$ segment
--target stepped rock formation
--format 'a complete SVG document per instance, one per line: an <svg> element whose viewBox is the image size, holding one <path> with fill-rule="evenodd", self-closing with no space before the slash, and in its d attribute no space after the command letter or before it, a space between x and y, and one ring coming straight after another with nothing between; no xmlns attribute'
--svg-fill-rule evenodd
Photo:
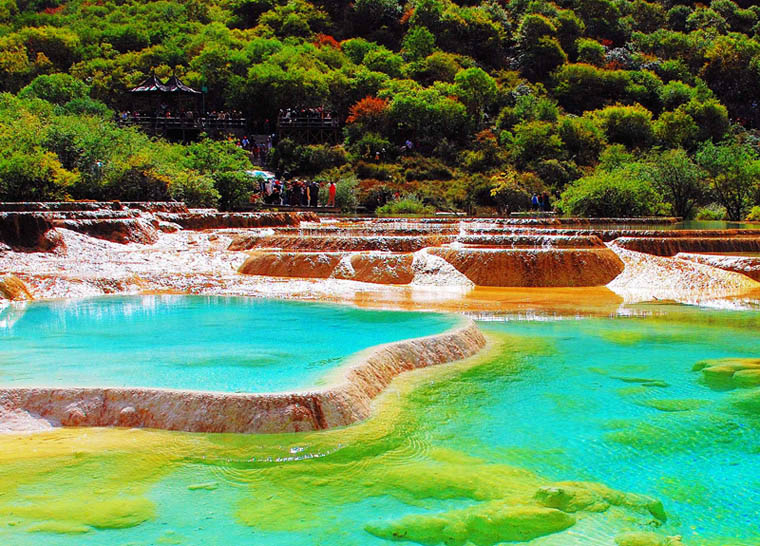
<svg viewBox="0 0 760 546"><path fill-rule="evenodd" d="M363 253L355 253L342 260L333 273L334 278L381 284L398 284L402 285L411 283L415 275L413 267L414 258L413 254Z"/></svg>
<svg viewBox="0 0 760 546"><path fill-rule="evenodd" d="M54 221L56 227L63 228L121 244L135 243L146 244L154 244L158 239L157 229L149 222L140 218L101 218L99 219L66 219Z"/></svg>
<svg viewBox="0 0 760 546"><path fill-rule="evenodd" d="M344 257L345 253L309 253L303 252L299 253L289 252L274 253L262 252L254 252L238 269L239 273L251 275L262 275L280 277L325 278L329 278L340 261Z"/></svg>
<svg viewBox="0 0 760 546"><path fill-rule="evenodd" d="M743 274L757 281L760 281L760 256L733 256L685 253L678 253L675 258L691 261L724 270Z"/></svg>
<svg viewBox="0 0 760 546"><path fill-rule="evenodd" d="M682 237L677 236L663 237L622 237L615 240L614 244L621 248L661 256L673 256L681 252L696 253L724 253L737 252L760 253L760 236L737 236L731 237L725 234L718 237Z"/></svg>
<svg viewBox="0 0 760 546"><path fill-rule="evenodd" d="M471 246L523 248L606 248L601 239L593 235L549 235L538 232L528 233L489 235L465 235L457 237L457 242Z"/></svg>
<svg viewBox="0 0 760 546"><path fill-rule="evenodd" d="M760 288L760 284L744 275L689 261L626 250L614 244L610 246L623 261L626 267L623 272L606 286L622 297L626 303L657 300L671 300L685 302L696 302L706 299L743 294Z"/></svg>
<svg viewBox="0 0 760 546"><path fill-rule="evenodd" d="M438 256L450 263L476 285L481 286L525 287L539 286L552 287L599 286L607 284L623 271L623 263L613 252L606 248L568 249L471 249L435 248L428 251L432 254Z"/></svg>
<svg viewBox="0 0 760 546"><path fill-rule="evenodd" d="M442 334L393 343L373 348L361 353L354 364L341 370L342 376L334 386L307 392L272 394L249 394L134 388L0 388L0 416L12 416L16 420L37 420L41 417L49 423L67 426L110 426L141 427L198 432L271 433L307 431L343 426L365 419L370 415L372 399L385 389L394 377L406 371L459 360L474 355L486 345L486 340L473 322L468 320L463 326Z"/></svg>
<svg viewBox="0 0 760 546"><path fill-rule="evenodd" d="M305 221L320 222L319 216L314 212L306 212L236 213L225 213L219 212L215 209L192 209L185 213L170 213L158 212L154 215L160 220L177 224L184 229L193 230L232 228L250 228L288 226L296 226Z"/></svg>
<svg viewBox="0 0 760 546"><path fill-rule="evenodd" d="M289 235L275 235L269 236L249 235L237 236L230 245L228 250L247 250L257 248L275 248L285 250L324 251L377 251L400 252L415 252L423 248L437 245L452 241L454 236L431 236L427 237L415 236L341 236L335 235L325 236L309 235L305 236Z"/></svg>

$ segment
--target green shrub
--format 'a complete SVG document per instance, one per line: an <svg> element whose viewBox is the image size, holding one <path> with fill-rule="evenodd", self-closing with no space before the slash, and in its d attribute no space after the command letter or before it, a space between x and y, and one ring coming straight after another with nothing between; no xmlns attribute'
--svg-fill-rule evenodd
<svg viewBox="0 0 760 546"><path fill-rule="evenodd" d="M449 180L453 178L453 173L447 166L440 161L433 158L428 158L420 156L412 156L414 157L404 159L402 163L402 168L404 168L404 177L407 181L418 180L416 181L427 180Z"/></svg>
<svg viewBox="0 0 760 546"><path fill-rule="evenodd" d="M176 174L169 185L169 192L172 198L178 201L183 201L190 207L201 207L208 208L217 206L220 195L215 186L215 182L210 176L197 174L191 171L187 171Z"/></svg>
<svg viewBox="0 0 760 546"><path fill-rule="evenodd" d="M375 213L379 216L411 215L428 216L434 214L436 211L434 207L425 204L416 197L412 195L408 195L397 201L389 202L378 208Z"/></svg>
<svg viewBox="0 0 760 546"><path fill-rule="evenodd" d="M373 160L379 157L386 159L388 155L393 153L393 148L389 140L374 132L368 132L363 134L359 140L350 145L349 149L353 155L360 159ZM367 178L375 178L371 176Z"/></svg>
<svg viewBox="0 0 760 546"><path fill-rule="evenodd" d="M696 220L709 221L719 221L726 220L728 215L726 208L716 203L711 204L699 209L698 210L695 216Z"/></svg>
<svg viewBox="0 0 760 546"><path fill-rule="evenodd" d="M336 169L323 173L314 179L320 184L319 199L319 203L327 203L328 200L329 182L334 181L336 185L335 205L344 213L351 213L355 212L358 205L357 191L358 185L358 179L353 175L348 175L342 174Z"/></svg>
<svg viewBox="0 0 760 546"><path fill-rule="evenodd" d="M652 216L664 211L664 205L662 199L649 180L630 169L618 169L613 171L600 171L590 176L584 177L571 183L563 193L557 207L567 214L575 216L596 217L621 217Z"/></svg>
<svg viewBox="0 0 760 546"><path fill-rule="evenodd" d="M654 134L652 122L652 113L640 105L633 106L612 106L596 112L595 116L610 142L623 144L630 148L647 148L651 146L654 140Z"/></svg>
<svg viewBox="0 0 760 546"><path fill-rule="evenodd" d="M367 209L368 211L373 212L379 207L384 205L392 200L395 192L390 186L383 184L378 184L373 186L368 190L362 193L359 198L359 204Z"/></svg>
<svg viewBox="0 0 760 546"><path fill-rule="evenodd" d="M363 161L359 161L356 166L356 172L358 177L362 179L374 179L382 181L391 181L394 179L397 172L397 166L390 164L380 163L382 164L371 163Z"/></svg>
<svg viewBox="0 0 760 546"><path fill-rule="evenodd" d="M527 210L531 205L531 195L528 189L526 189L526 181L535 183L536 181L511 169L505 171L490 178L490 195L493 199L500 212L505 215L515 211Z"/></svg>
<svg viewBox="0 0 760 546"><path fill-rule="evenodd" d="M89 90L87 85L81 81L67 74L53 74L38 76L28 85L19 92L19 98L40 98L56 104L63 105L75 99L81 99L87 96Z"/></svg>
<svg viewBox="0 0 760 546"><path fill-rule="evenodd" d="M27 153L14 151L0 160L0 201L37 201L60 200L67 197L67 189L75 181L76 176L63 168L55 155L51 152L33 151Z"/></svg>
<svg viewBox="0 0 760 546"><path fill-rule="evenodd" d="M747 217L746 216L746 221L755 222L760 222L760 206L754 206L750 211Z"/></svg>
<svg viewBox="0 0 760 546"><path fill-rule="evenodd" d="M581 38L576 41L577 54L578 62L599 66L603 65L605 60L605 49L603 45L594 40L586 38Z"/></svg>

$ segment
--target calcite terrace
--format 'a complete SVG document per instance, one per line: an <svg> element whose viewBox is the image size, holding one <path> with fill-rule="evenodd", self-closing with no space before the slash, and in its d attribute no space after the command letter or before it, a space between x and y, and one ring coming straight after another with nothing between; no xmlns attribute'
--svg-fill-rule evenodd
<svg viewBox="0 0 760 546"><path fill-rule="evenodd" d="M442 218L405 219L325 218L313 212L225 213L207 209L192 210L179 203L113 203L0 203L0 322L11 322L20 309L8 303L12 299L86 297L107 294L169 293L219 294L293 298L376 306L404 304L414 308L479 311L484 303L498 307L498 301L476 301L466 308L466 295L476 288L538 290L597 288L606 305L663 299L699 303L728 297L758 299L760 285L746 260L710 257L700 252L755 252L759 239L754 230L695 231L652 229L676 219ZM0 420L11 428L40 428L53 425L137 426L208 432L274 432L308 430L344 425L369 416L371 400L399 373L409 369L443 363L474 355L486 342L472 322L456 331L376 349L327 389L286 394L236 394L145 389L5 389L0 391Z"/></svg>

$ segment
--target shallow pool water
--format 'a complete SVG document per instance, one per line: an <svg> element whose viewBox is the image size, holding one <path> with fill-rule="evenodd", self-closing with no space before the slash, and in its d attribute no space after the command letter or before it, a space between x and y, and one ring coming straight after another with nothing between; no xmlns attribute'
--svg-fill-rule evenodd
<svg viewBox="0 0 760 546"><path fill-rule="evenodd" d="M760 312L713 311L688 307L659 305L633 308L628 318L586 318L574 320L509 320L479 323L492 340L492 349L468 361L421 370L400 377L379 400L376 416L360 424L325 432L263 436L193 434L135 430L67 429L41 434L3 437L0 446L0 542L14 544L339 544L385 544L394 538L408 544L465 544L467 537L477 544L496 544L495 536L538 545L610 545L624 532L653 532L663 537L681 535L686 545L757 545L760 541L757 516L760 511L760 389L708 385L693 365L706 359L760 358ZM522 516L541 509L536 500L539 489L567 482L599 482L622 492L644 495L662 501L666 519L629 502L573 512L554 527L507 525L496 517L517 509ZM580 483L572 487L596 491L600 486Z"/></svg>
<svg viewBox="0 0 760 546"><path fill-rule="evenodd" d="M15 319L0 321L0 386L127 386L246 392L269 392L305 388L319 384L326 374L353 353L374 345L442 332L456 324L456 318L439 314L364 310L343 306L256 299L189 296L147 296L102 298L64 302L30 303L23 309L6 309L3 313Z"/></svg>

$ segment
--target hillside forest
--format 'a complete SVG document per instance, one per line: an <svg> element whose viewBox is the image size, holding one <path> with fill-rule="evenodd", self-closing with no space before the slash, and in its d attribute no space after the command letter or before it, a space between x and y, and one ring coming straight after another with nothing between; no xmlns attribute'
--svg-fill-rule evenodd
<svg viewBox="0 0 760 546"><path fill-rule="evenodd" d="M324 108L341 121L340 144L303 144L287 138L276 141L266 160L268 169L298 177L337 181L341 207L407 211L449 210L485 214L528 209L532 193L548 193L556 210L564 214L598 216L672 215L710 219L760 219L760 7L748 1L714 0L710 4L677 0L402 0L0 0L0 200L107 199L182 199L191 205L236 208L259 186L243 172L254 168L250 156L231 139L170 142L118 123L118 112L131 109L129 90L152 73L163 79L175 74L194 89L206 88L206 110L242 112L254 133L288 109Z"/></svg>

